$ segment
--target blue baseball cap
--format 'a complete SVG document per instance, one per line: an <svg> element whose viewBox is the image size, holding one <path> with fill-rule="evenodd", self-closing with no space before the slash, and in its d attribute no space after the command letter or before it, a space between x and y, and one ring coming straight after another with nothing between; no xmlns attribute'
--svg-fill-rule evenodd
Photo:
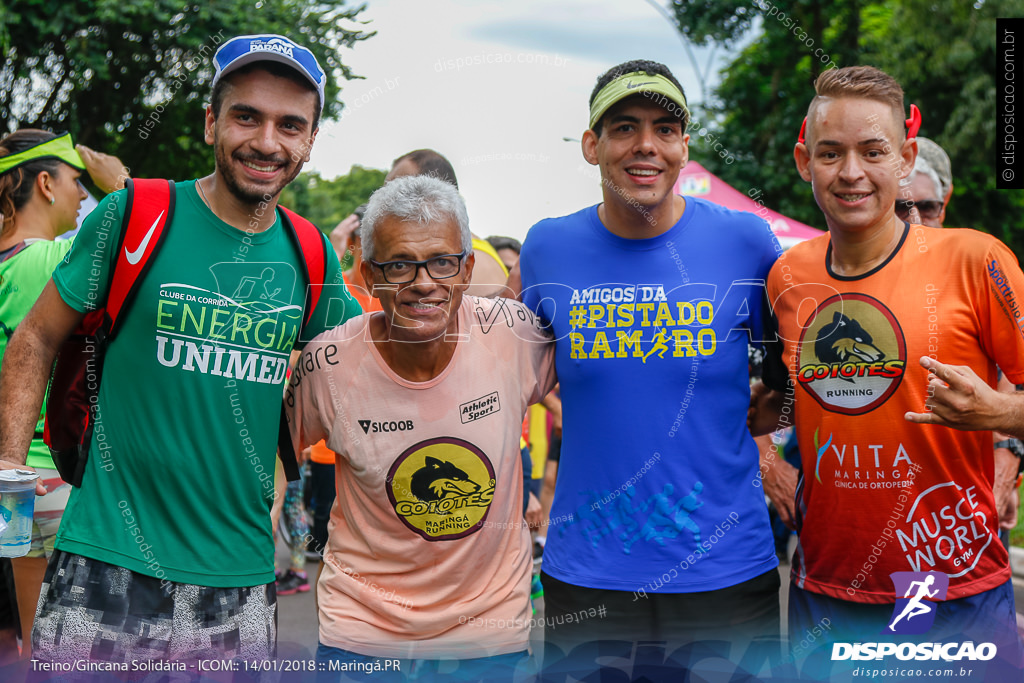
<svg viewBox="0 0 1024 683"><path fill-rule="evenodd" d="M322 114L325 101L325 74L311 51L286 37L274 34L235 36L221 46L214 55L215 72L213 82L213 87L225 76L238 68L257 61L274 61L292 67L312 83L319 94L320 110Z"/></svg>

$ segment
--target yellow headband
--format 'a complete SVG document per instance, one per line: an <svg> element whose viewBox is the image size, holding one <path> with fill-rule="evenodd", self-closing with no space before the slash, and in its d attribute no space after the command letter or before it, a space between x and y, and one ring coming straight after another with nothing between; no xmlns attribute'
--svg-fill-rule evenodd
<svg viewBox="0 0 1024 683"><path fill-rule="evenodd" d="M82 171L86 170L85 165L72 143L70 133L62 135L24 150L15 154L0 158L0 173L4 172L27 162L41 158L56 158Z"/></svg>
<svg viewBox="0 0 1024 683"><path fill-rule="evenodd" d="M655 102L680 119L689 118L689 113L684 95L680 89L663 75L650 75L642 71L622 75L613 80L598 92L591 107L589 127L593 129L599 120L614 104L627 97L639 94Z"/></svg>

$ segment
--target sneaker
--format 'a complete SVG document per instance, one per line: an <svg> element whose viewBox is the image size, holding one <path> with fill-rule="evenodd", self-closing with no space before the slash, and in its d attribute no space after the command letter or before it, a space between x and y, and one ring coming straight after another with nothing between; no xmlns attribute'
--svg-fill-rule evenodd
<svg viewBox="0 0 1024 683"><path fill-rule="evenodd" d="M278 595L290 595L299 592L307 592L311 589L305 571L297 572L293 570L288 570L276 583L277 587L276 591Z"/></svg>

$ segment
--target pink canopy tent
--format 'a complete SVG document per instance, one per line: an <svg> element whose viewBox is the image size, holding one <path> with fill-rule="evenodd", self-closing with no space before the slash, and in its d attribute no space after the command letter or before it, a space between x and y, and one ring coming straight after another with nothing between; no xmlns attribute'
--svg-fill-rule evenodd
<svg viewBox="0 0 1024 683"><path fill-rule="evenodd" d="M737 190L707 170L697 162L691 160L681 171L674 188L676 194L699 197L730 209L751 212L769 222L772 230L784 248L788 248L799 242L821 235L823 231L811 227L758 204L761 193L760 188L753 188L748 196Z"/></svg>

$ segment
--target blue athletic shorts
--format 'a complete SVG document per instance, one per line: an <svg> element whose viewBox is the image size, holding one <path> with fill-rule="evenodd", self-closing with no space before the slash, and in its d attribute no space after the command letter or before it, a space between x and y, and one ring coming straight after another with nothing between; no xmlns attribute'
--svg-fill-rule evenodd
<svg viewBox="0 0 1024 683"><path fill-rule="evenodd" d="M791 661L805 674L800 680L823 681L851 675L862 677L898 678L934 677L939 675L928 671L955 671L950 676L966 681L1024 681L1024 649L1017 631L1012 581L1008 581L999 587L971 596L937 603L934 623L928 631L919 635L903 635L882 633L894 619L894 604L868 604L845 601L804 590L790 584L788 606L788 630ZM996 655L990 660L971 660L967 651L952 661L915 658L922 653L921 647L915 650L912 659L910 646L903 647L901 654L887 654L880 658L856 659L850 655L856 643L964 643L968 641L979 647L983 642L996 645ZM962 649L946 651L959 654ZM924 673L912 673L920 668Z"/></svg>

